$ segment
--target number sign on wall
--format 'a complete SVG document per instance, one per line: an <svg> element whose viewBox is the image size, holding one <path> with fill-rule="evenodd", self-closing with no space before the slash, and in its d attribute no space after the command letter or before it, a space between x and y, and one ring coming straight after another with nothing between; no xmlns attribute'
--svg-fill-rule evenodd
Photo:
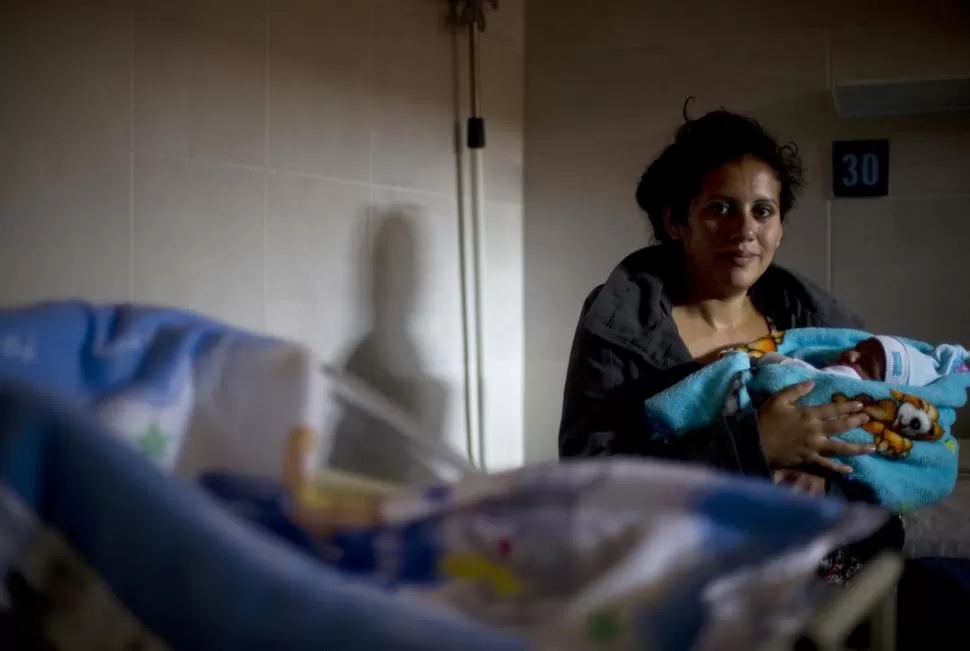
<svg viewBox="0 0 970 651"><path fill-rule="evenodd" d="M889 140L877 140L835 141L832 148L833 160L833 193L835 197L865 197L886 196L889 191Z"/></svg>

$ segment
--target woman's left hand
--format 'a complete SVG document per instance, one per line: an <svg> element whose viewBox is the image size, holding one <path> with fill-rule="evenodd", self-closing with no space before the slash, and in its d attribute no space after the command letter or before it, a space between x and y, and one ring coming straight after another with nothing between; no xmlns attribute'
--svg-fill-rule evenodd
<svg viewBox="0 0 970 651"><path fill-rule="evenodd" d="M775 484L789 487L797 492L821 496L825 494L825 484L826 480L822 477L802 471L791 469L782 469L774 472L772 477Z"/></svg>

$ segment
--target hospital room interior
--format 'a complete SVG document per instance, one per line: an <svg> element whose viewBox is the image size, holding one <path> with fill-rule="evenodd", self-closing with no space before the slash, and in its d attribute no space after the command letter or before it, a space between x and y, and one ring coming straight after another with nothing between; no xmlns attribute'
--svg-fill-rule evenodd
<svg viewBox="0 0 970 651"><path fill-rule="evenodd" d="M970 2L962 0L0 0L0 648L60 651L111 649L292 649L654 651L701 649L970 649L970 452L970 301L965 288L970 271Z"/></svg>

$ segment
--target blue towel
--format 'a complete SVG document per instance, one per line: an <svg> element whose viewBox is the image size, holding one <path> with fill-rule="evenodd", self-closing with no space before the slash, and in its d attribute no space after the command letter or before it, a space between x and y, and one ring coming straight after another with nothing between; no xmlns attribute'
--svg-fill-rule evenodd
<svg viewBox="0 0 970 651"><path fill-rule="evenodd" d="M88 406L124 387L140 386L149 397L164 401L181 386L186 361L197 361L228 340L249 342L255 345L273 345L276 340L245 332L192 312L167 308L129 304L92 305L81 301L53 301L20 308L0 309L0 376L40 386L80 406Z"/></svg>
<svg viewBox="0 0 970 651"><path fill-rule="evenodd" d="M851 443L877 444L877 454L838 459L853 468L852 478L873 488L878 504L898 512L916 509L942 499L952 491L958 472L958 445L951 433L956 409L966 404L970 373L963 372L966 352L958 346L934 346L907 339L902 340L922 352L933 356L943 377L925 386L893 386L881 381L862 380L826 373L798 364L758 363L777 354L801 360L819 369L832 364L839 354L873 335L860 331L844 329L806 328L776 333L727 354L672 387L645 401L645 417L654 437L669 437L709 424L728 413L751 407L759 407L768 397L789 386L808 380L816 382L813 391L800 402L807 407L846 400L863 402L871 422L837 437Z"/></svg>

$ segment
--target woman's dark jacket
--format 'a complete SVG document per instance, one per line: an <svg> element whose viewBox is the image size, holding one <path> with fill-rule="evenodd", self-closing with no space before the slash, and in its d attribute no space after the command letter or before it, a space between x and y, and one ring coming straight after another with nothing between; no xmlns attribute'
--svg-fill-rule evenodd
<svg viewBox="0 0 970 651"><path fill-rule="evenodd" d="M644 428L643 400L673 385L700 367L686 348L671 317L671 296L677 293L684 275L677 253L656 245L631 254L614 270L604 285L594 289L586 300L574 338L567 373L559 438L560 458L620 454L641 455L693 462L748 475L769 475L769 468L761 449L754 409L723 418L710 426L667 440L654 440ZM772 265L749 292L755 305L779 331L796 327L862 327L861 320L826 292L793 273Z"/></svg>

